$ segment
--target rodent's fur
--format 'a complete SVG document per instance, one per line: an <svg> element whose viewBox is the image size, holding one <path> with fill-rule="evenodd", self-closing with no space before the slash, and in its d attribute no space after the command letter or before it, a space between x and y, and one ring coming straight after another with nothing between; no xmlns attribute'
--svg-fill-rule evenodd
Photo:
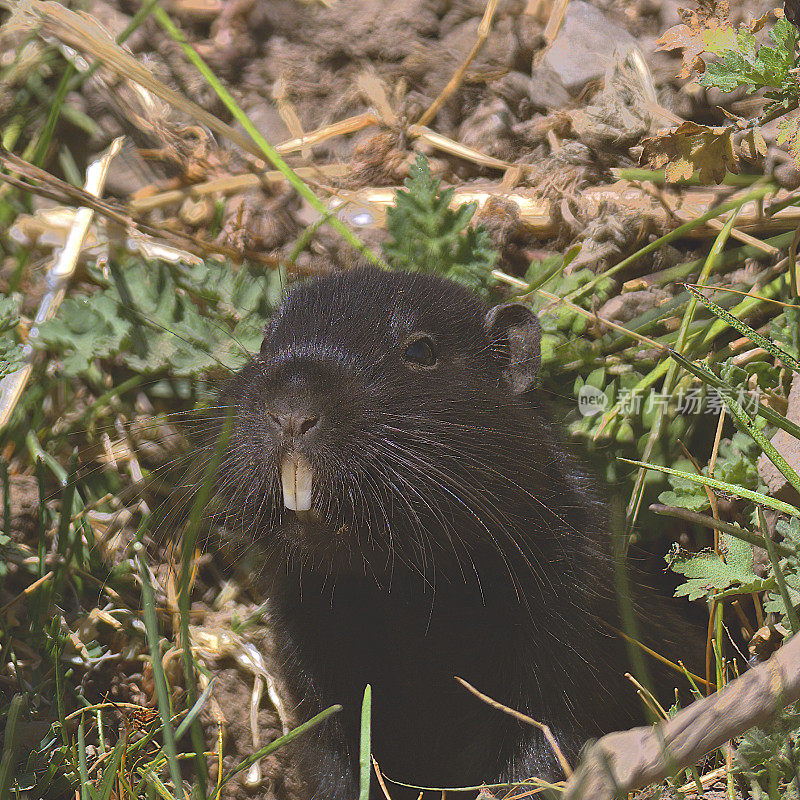
<svg viewBox="0 0 800 800"><path fill-rule="evenodd" d="M368 269L308 280L292 290L268 327L262 350L228 385L222 396L234 409L234 425L221 473L231 531L255 550L263 571L287 679L304 719L337 702L344 710L297 741L298 756L312 796L321 800L353 800L356 796L360 705L366 683L372 684L373 752L383 772L391 779L422 786L452 787L539 777L564 778L541 731L479 701L453 679L457 675L493 698L548 725L568 760L574 762L585 739L641 721L638 698L622 674L628 667L625 645L598 620L618 626L605 514L591 484L566 449L539 402L533 384L539 353L539 323L526 307L511 303L493 310L469 290L437 277ZM314 466L313 521L302 521L282 504L279 464L287 448L268 414L289 410L320 421L290 447ZM428 336L435 347L435 367L403 361L410 338ZM392 798L406 796L390 783ZM373 780L372 797L382 796Z"/></svg>

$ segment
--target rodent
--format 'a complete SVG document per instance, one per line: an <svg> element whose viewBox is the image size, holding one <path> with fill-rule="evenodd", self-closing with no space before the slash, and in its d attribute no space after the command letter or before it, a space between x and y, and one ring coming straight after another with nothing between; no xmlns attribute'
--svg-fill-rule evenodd
<svg viewBox="0 0 800 800"><path fill-rule="evenodd" d="M618 626L605 512L590 481L570 455L534 390L540 351L540 327L532 310L515 301L492 308L471 291L441 277L369 268L310 279L292 289L269 324L261 350L228 384L222 396L235 413L222 471L230 527L244 543L263 574L286 677L304 720L338 702L344 710L296 741L299 762L314 799L351 800L356 797L360 708L365 684L372 684L372 750L385 776L409 784L443 788L564 775L541 731L479 701L454 680L457 675L494 699L548 725L567 759L573 764L585 740L644 721L635 691L622 675L629 667L624 643L599 620ZM389 784L394 800L407 796L400 787ZM373 778L371 797L383 797Z"/></svg>

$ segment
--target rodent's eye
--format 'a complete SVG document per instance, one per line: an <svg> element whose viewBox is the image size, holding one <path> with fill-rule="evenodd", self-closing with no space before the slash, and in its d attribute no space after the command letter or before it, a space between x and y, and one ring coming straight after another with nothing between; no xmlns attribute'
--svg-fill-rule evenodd
<svg viewBox="0 0 800 800"><path fill-rule="evenodd" d="M410 341L407 345L403 354L403 359L408 363L418 366L431 367L436 365L437 361L437 357L433 340L427 336L421 336Z"/></svg>

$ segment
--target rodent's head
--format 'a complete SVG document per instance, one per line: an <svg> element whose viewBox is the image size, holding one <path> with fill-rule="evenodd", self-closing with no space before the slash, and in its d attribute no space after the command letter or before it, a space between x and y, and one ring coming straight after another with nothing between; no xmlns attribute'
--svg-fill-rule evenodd
<svg viewBox="0 0 800 800"><path fill-rule="evenodd" d="M506 513L503 496L522 491L517 464L531 460L522 428L531 409L521 397L533 387L539 362L540 328L535 316L524 304L508 303L491 309L477 296L454 282L426 275L368 269L309 280L292 289L268 327L261 351L230 383L224 395L235 410L234 425L222 475L231 490L230 505L254 541L285 556L300 555L326 569L355 568L381 572L392 558L421 566L436 548L454 552L455 543L485 536Z"/></svg>

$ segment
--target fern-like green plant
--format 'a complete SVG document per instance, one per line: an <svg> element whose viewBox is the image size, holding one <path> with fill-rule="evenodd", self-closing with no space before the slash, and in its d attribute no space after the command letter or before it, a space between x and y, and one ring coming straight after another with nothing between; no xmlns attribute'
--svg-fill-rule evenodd
<svg viewBox="0 0 800 800"><path fill-rule="evenodd" d="M388 209L387 227L391 238L384 246L384 252L392 268L397 269L442 274L486 296L492 283L491 273L498 257L484 228L469 225L477 207L476 203L463 204L455 210L450 208L455 189L441 189L440 181L433 177L427 160L419 154L404 184L406 188L395 193L395 205Z"/></svg>
<svg viewBox="0 0 800 800"><path fill-rule="evenodd" d="M18 313L18 300L13 297L1 297L0 302L0 378L18 369L22 364L22 348L16 339L14 331L19 322Z"/></svg>

